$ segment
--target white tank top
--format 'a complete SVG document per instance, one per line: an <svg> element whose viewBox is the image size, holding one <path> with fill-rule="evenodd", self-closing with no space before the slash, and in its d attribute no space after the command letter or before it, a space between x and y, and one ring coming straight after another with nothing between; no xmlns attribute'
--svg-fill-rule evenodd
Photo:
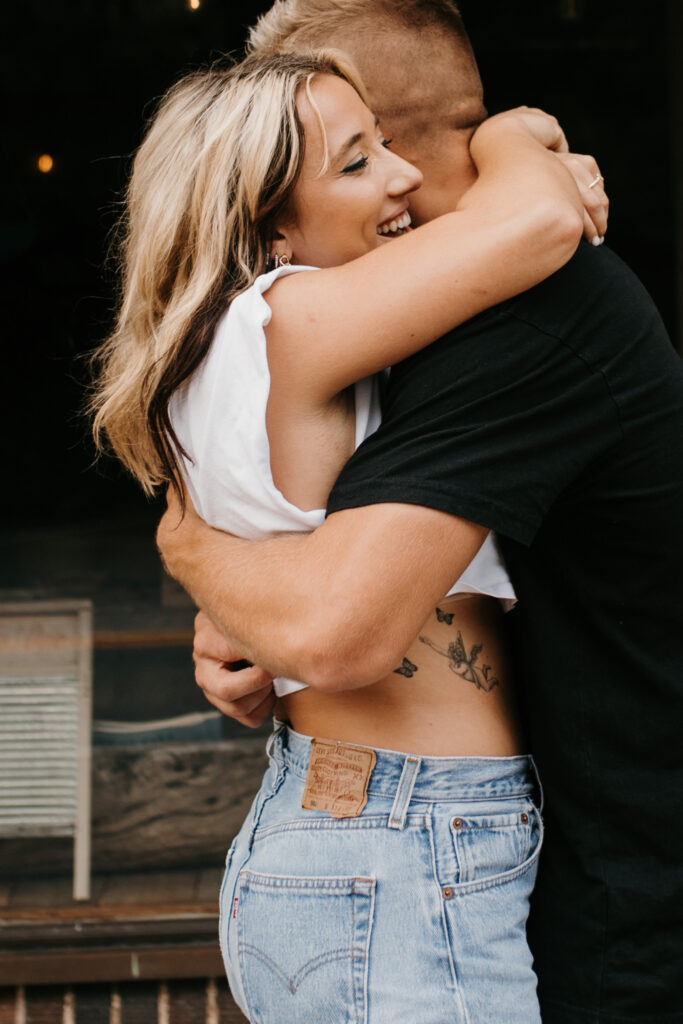
<svg viewBox="0 0 683 1024"><path fill-rule="evenodd" d="M310 532L324 522L325 509L304 511L287 500L274 484L270 463L270 450L266 427L266 407L271 386L264 329L273 315L263 295L278 277L315 268L282 267L260 276L249 289L237 296L219 322L209 352L193 375L172 395L169 408L172 425L188 457L180 460L188 492L199 515L212 526L248 539L261 539L283 533ZM449 593L478 593L498 597L507 609L515 602L515 594L491 534ZM367 378L354 384L356 425L355 447L378 428L380 421L379 387L376 378ZM305 684L281 678L275 680L275 691L278 696L303 688Z"/></svg>

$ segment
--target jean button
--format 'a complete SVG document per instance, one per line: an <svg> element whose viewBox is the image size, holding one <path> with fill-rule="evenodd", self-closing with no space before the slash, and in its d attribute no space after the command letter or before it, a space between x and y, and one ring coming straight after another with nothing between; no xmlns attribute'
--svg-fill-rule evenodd
<svg viewBox="0 0 683 1024"><path fill-rule="evenodd" d="M453 819L453 827L456 829L460 829L463 827L463 823L461 818L457 817Z"/></svg>

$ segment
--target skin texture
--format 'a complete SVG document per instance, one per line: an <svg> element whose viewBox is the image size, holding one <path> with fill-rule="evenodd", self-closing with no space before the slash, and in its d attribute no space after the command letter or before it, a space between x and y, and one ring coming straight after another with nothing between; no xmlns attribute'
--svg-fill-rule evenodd
<svg viewBox="0 0 683 1024"><path fill-rule="evenodd" d="M566 141L556 120L538 111L522 108L489 119L477 134L472 151L479 168L478 180L455 209L387 244L376 232L379 221L403 208L412 182L401 172L396 188L392 170L408 168L376 142L371 163L355 175L340 174L334 166L314 183L307 168L318 174L323 153L318 125L310 124L304 180L295 191L295 206L305 201L300 225L290 229L282 225L276 249L293 239L285 251L297 263L307 264L314 248L323 249L328 265L314 274L298 274L279 280L269 289L268 299L273 315L267 330L272 379L276 382L292 377L292 399L318 405L336 397L353 382L406 357L480 311L533 285L558 268L574 253L581 231L582 205L575 184L550 150L566 148ZM348 84L321 75L310 87L317 104L331 112L329 133L346 138L361 132L369 139L373 117ZM346 195L356 196L367 188L370 202L364 195L360 215ZM271 361L276 354L283 360L276 368ZM368 342L368 324L372 324L372 342ZM309 198L315 190L317 210Z"/></svg>
<svg viewBox="0 0 683 1024"><path fill-rule="evenodd" d="M329 171L321 174L325 153L323 136L314 110L305 94L300 97L298 106L307 142L303 165L295 195L294 223L278 225L279 238L274 249L301 264L322 267L339 266L391 241L387 236L378 234L378 226L407 213L410 195L422 185L422 175L417 169L389 149L372 113L348 84L330 75L313 80L311 92L324 124L329 158Z"/></svg>
<svg viewBox="0 0 683 1024"><path fill-rule="evenodd" d="M325 691L369 684L402 664L403 654L452 581L464 570L486 535L484 529L461 519L413 506L384 505L334 514L314 535L253 543L223 535L203 524L190 509L178 529L179 511L173 500L159 528L159 545L169 569L220 624L220 632L206 613L198 614L195 653L197 680L215 706L248 725L260 724L272 710L271 672L303 678ZM416 164L425 176L424 186L410 197L413 219L425 221L454 208L477 178L470 146L475 127L484 115L480 80L470 51L429 32L407 40L403 32L384 41L394 59L385 62L373 46L371 59L356 48L360 32L351 39L331 41L350 50L364 76L384 134L395 139L391 147ZM587 190L598 168L593 159L566 155L584 200L591 205L582 215L586 232L604 234L608 206L602 189ZM244 656L268 667L229 671L229 663ZM406 61L417 71L405 77ZM447 658L434 652L434 658L445 664ZM418 74L421 67L429 67L429 76Z"/></svg>
<svg viewBox="0 0 683 1024"><path fill-rule="evenodd" d="M410 202L415 224L425 223L455 206L477 179L477 170L470 152L470 143L475 130L487 116L482 84L471 47L438 29L424 28L418 32L376 33L370 23L339 36L329 43L350 53L360 69L374 110L385 135L391 138L393 148L423 172L424 184ZM423 68L428 68L428 80L419 70ZM407 66L411 67L411 75L404 73Z"/></svg>
<svg viewBox="0 0 683 1024"><path fill-rule="evenodd" d="M351 383L407 356L464 319L536 282L567 259L578 240L580 203L574 184L549 149L567 146L557 121L536 110L517 110L490 120L480 131L475 152L482 172L459 208L412 232L390 238L377 229L404 216L422 176L385 146L373 114L347 83L327 74L311 81L310 96L302 90L298 102L306 139L305 158L294 196L294 222L279 224L275 250L299 265L321 264L317 273L283 277L267 291L273 316L266 328L270 384L267 415L271 468L276 485L288 499L304 509L322 508L341 465L354 450L354 412L345 390ZM528 180L534 181L538 191L529 195Z"/></svg>

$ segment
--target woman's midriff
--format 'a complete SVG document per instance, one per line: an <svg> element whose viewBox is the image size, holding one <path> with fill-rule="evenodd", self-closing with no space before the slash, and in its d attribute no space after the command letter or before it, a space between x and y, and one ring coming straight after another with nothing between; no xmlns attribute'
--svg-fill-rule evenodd
<svg viewBox="0 0 683 1024"><path fill-rule="evenodd" d="M362 745L399 750L429 756L509 756L526 752L519 725L508 657L502 637L501 614L497 600L473 595L459 595L455 598L444 599L429 617L403 659L389 676L365 688L327 694L311 689L301 690L280 699L275 713L300 733Z"/></svg>

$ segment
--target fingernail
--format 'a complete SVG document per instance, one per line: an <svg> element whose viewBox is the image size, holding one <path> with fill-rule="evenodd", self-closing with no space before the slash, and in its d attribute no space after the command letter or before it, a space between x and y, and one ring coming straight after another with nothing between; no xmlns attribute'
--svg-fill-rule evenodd
<svg viewBox="0 0 683 1024"><path fill-rule="evenodd" d="M601 246L605 241L605 236L601 236L600 241Z"/></svg>
<svg viewBox="0 0 683 1024"><path fill-rule="evenodd" d="M592 241L592 245L596 247L601 245L603 240L600 236L595 236Z"/></svg>

